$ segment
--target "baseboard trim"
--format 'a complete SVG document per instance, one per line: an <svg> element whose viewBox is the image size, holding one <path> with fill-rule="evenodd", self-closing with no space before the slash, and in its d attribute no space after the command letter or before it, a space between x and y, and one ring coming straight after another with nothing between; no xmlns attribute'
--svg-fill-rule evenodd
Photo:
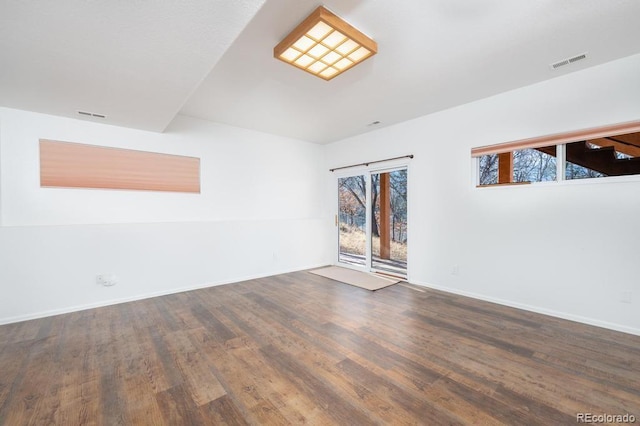
<svg viewBox="0 0 640 426"><path fill-rule="evenodd" d="M123 303L200 289L230 284L277 275L319 268L327 265L323 263L287 270L277 271L265 274L259 274L220 281L143 294L130 297L115 299L34 313L4 318L0 318L0 325L8 324L42 318ZM640 329L609 322L529 305L475 293L432 284L420 281L410 280L411 284L485 301L524 310L563 319L612 330L640 336Z"/></svg>
<svg viewBox="0 0 640 426"><path fill-rule="evenodd" d="M411 280L409 283L432 289L485 301L511 307L541 314L572 321L598 327L640 336L640 329L634 328L619 324L571 314L539 307L529 305L475 293L450 288L419 281Z"/></svg>
<svg viewBox="0 0 640 426"><path fill-rule="evenodd" d="M146 299L189 291L230 284L277 275L301 271L318 268L327 265L324 263L292 269L236 278L230 280L226 280L183 287L162 291L149 293L128 297L116 299L112 299L104 301L50 310L29 314L16 316L12 317L0 318L0 325L8 324L36 319L97 308L123 303Z"/></svg>

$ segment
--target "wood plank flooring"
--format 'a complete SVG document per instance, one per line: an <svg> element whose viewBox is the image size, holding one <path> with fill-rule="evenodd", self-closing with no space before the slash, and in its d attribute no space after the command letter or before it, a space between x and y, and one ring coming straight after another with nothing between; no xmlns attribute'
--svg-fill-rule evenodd
<svg viewBox="0 0 640 426"><path fill-rule="evenodd" d="M373 292L346 285L306 272L299 272L18 323L0 326L0 425L86 425L310 424L319 425L420 424L547 425L576 424L576 413L633 414L640 423L640 338L436 291L397 285Z"/></svg>

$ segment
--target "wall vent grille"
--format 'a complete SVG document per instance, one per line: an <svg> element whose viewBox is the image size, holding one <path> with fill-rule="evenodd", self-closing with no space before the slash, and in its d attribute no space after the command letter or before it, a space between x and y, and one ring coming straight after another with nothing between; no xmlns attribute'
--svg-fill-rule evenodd
<svg viewBox="0 0 640 426"><path fill-rule="evenodd" d="M562 60L554 63L550 64L551 69L557 69L564 66L568 65L587 58L587 53L583 53L583 54L578 55L568 58Z"/></svg>
<svg viewBox="0 0 640 426"><path fill-rule="evenodd" d="M93 117L97 118L106 119L106 115L102 114L95 113L84 111L79 111L81 110L77 111L78 115L79 115L87 117Z"/></svg>

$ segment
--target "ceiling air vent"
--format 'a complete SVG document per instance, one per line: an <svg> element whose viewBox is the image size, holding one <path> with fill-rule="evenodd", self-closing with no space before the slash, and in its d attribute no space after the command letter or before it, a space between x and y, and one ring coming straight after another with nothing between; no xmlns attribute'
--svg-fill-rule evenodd
<svg viewBox="0 0 640 426"><path fill-rule="evenodd" d="M587 53L582 53L584 54L577 55L573 57L569 58L550 64L551 69L556 69L573 63L587 58Z"/></svg>
<svg viewBox="0 0 640 426"><path fill-rule="evenodd" d="M106 115L95 113L84 111L77 111L78 114L85 117L92 117L104 119L106 118Z"/></svg>

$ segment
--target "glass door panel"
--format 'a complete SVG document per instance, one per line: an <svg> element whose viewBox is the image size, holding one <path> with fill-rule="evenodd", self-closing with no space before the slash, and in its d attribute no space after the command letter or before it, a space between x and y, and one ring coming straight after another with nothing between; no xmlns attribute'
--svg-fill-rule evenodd
<svg viewBox="0 0 640 426"><path fill-rule="evenodd" d="M371 268L378 271L406 277L407 267L407 169L371 174L371 237Z"/></svg>
<svg viewBox="0 0 640 426"><path fill-rule="evenodd" d="M366 197L367 189L366 191L367 177L364 175L357 175L338 179L339 211L338 215L339 235L339 262L359 266L368 266L367 257L366 216L367 202Z"/></svg>

